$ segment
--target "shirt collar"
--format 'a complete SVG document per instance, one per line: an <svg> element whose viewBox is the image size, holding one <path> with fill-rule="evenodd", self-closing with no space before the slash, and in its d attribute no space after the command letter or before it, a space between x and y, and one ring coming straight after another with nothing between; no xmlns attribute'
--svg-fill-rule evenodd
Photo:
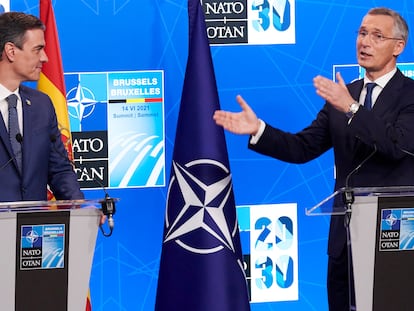
<svg viewBox="0 0 414 311"><path fill-rule="evenodd" d="M10 92L10 90L9 90L1 84L0 85L0 100L2 100L6 101L6 99L9 95L14 94L16 94L18 98L19 99L21 100L19 92L19 88L17 88L14 92Z"/></svg>
<svg viewBox="0 0 414 311"><path fill-rule="evenodd" d="M397 70L397 68L394 68L394 69L384 75L380 77L374 81L369 80L365 74L364 81L364 85L368 84L366 83L374 82L383 89L390 80L393 77Z"/></svg>

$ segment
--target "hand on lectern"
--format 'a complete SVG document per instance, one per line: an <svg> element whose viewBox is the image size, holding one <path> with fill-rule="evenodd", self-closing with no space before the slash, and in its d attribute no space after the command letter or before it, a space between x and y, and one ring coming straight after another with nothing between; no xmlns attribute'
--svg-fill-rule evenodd
<svg viewBox="0 0 414 311"><path fill-rule="evenodd" d="M103 214L102 213L100 220L100 225L102 225L106 222L107 216Z"/></svg>

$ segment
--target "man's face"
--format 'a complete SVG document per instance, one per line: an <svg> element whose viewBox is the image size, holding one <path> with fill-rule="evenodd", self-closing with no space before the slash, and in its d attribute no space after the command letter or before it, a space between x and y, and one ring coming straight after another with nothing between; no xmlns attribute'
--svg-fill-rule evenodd
<svg viewBox="0 0 414 311"><path fill-rule="evenodd" d="M361 24L356 44L357 48L357 59L359 65L366 69L368 77L369 77L373 80L392 70L396 64L396 57L403 51L405 44L401 38L395 38L394 29L393 18L385 15L371 15L367 14L364 18Z"/></svg>
<svg viewBox="0 0 414 311"><path fill-rule="evenodd" d="M36 81L39 79L42 68L42 64L48 61L47 55L44 50L45 45L44 32L40 29L35 29L33 30L28 30L25 35L25 39L23 45L21 49L16 48L16 52L14 61L14 65L15 73L20 77L22 81Z"/></svg>

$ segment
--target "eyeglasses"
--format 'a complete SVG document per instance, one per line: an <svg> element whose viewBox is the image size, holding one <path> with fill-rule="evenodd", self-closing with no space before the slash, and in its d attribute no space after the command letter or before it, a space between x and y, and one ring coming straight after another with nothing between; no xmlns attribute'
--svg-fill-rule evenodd
<svg viewBox="0 0 414 311"><path fill-rule="evenodd" d="M376 31L372 32L368 32L367 30L359 30L358 32L357 30L358 39L363 39L369 36L370 40L375 43L377 44L384 41L389 40L404 40L401 38L388 37L384 36L381 32Z"/></svg>

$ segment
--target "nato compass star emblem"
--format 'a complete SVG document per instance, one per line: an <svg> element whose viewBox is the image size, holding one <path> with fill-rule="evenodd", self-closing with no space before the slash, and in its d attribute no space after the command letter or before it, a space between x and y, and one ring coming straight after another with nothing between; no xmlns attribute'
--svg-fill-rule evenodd
<svg viewBox="0 0 414 311"><path fill-rule="evenodd" d="M39 236L36 231L32 230L28 232L25 237L27 241L31 244L35 243L38 240Z"/></svg>
<svg viewBox="0 0 414 311"><path fill-rule="evenodd" d="M69 114L80 121L85 118L92 114L93 111L97 102L93 93L89 88L83 87L79 83L77 87L70 90L67 95L67 103L69 107L73 107L73 111L76 113L69 111Z"/></svg>
<svg viewBox="0 0 414 311"><path fill-rule="evenodd" d="M393 226L396 223L398 219L397 216L392 213L391 212L389 215L388 214L385 220L386 222L389 226Z"/></svg>
<svg viewBox="0 0 414 311"><path fill-rule="evenodd" d="M237 220L234 208L231 177L229 170L220 162L208 159L198 159L182 166L174 160L168 192L166 215L166 232L164 243L174 241L183 248L193 253L206 254L218 252L226 248L235 253L233 238L237 232Z"/></svg>
<svg viewBox="0 0 414 311"><path fill-rule="evenodd" d="M79 121L81 125L82 120L88 117L93 113L95 109L95 105L101 103L107 103L100 101L96 100L93 92L89 88L82 86L79 81L77 86L68 91L66 96L68 108L68 112L71 117Z"/></svg>

